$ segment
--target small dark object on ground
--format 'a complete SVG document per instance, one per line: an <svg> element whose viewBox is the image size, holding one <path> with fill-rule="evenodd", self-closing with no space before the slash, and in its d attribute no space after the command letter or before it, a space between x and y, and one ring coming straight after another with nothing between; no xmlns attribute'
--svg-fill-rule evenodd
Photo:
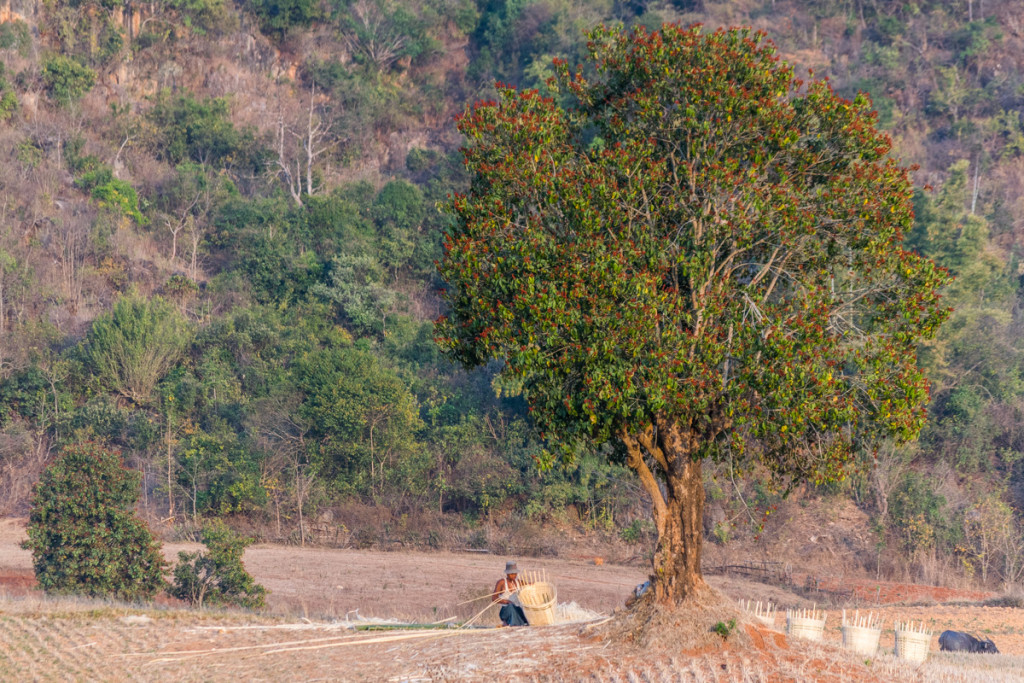
<svg viewBox="0 0 1024 683"><path fill-rule="evenodd" d="M625 604L627 608L631 608L636 602L641 597L650 589L650 582L649 580L637 585Z"/></svg>
<svg viewBox="0 0 1024 683"><path fill-rule="evenodd" d="M947 630L942 633L939 638L940 650L945 651L979 653L997 653L999 652L992 640L988 639L982 640L968 633L959 631Z"/></svg>

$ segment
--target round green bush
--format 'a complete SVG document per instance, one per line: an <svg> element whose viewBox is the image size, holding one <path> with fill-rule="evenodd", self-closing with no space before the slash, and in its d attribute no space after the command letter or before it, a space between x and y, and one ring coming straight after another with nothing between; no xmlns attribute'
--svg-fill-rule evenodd
<svg viewBox="0 0 1024 683"><path fill-rule="evenodd" d="M45 469L34 491L28 529L28 539L22 547L32 551L35 574L40 587L49 592L115 597L127 600L149 599L166 586L163 576L165 562L148 528L133 512L139 496L140 474L124 467L119 454L92 442L65 447L55 461Z"/></svg>

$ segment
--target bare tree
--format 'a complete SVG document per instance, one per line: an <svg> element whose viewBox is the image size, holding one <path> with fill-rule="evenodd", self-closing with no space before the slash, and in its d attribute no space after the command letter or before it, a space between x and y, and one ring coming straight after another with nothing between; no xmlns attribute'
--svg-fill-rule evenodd
<svg viewBox="0 0 1024 683"><path fill-rule="evenodd" d="M884 527L888 519L889 500L893 491L899 483L912 457L912 453L893 442L886 442L879 446L871 473L871 481L874 494L879 525Z"/></svg>
<svg viewBox="0 0 1024 683"><path fill-rule="evenodd" d="M84 207L76 206L64 211L62 215L44 221L50 226L51 249L54 253L54 259L59 268L61 290L67 310L72 314L76 314L82 302L85 261L90 252L90 227L91 217Z"/></svg>
<svg viewBox="0 0 1024 683"><path fill-rule="evenodd" d="M989 570L994 564L1000 552L1016 545L1013 510L995 494L990 494L974 504L964 513L964 542L958 549L968 564L972 559L980 569L982 585L987 585ZM1009 558L1004 558L1004 572L1010 564ZM1020 560L1015 558L1014 564Z"/></svg>
<svg viewBox="0 0 1024 683"><path fill-rule="evenodd" d="M341 141L334 134L334 121L326 107L317 108L316 83L310 86L309 104L304 129L298 132L285 124L283 112L279 111L278 130L278 156L277 165L292 197L299 206L303 205L302 197L315 195L321 188L320 184L315 186L313 168L317 159L338 145ZM286 139L296 139L301 146L301 151L293 161L286 152Z"/></svg>
<svg viewBox="0 0 1024 683"><path fill-rule="evenodd" d="M1002 577L1004 586L1008 587L1017 584L1024 575L1024 534L1016 523L1011 523L1004 533L999 536L1000 550L1003 556L1003 564Z"/></svg>
<svg viewBox="0 0 1024 683"><path fill-rule="evenodd" d="M202 190L199 190L188 205L184 207L173 223L169 217L165 217L164 220L172 236L172 244L170 260L173 264L177 257L177 244L178 236L185 228L188 221L192 214L203 194Z"/></svg>
<svg viewBox="0 0 1024 683"><path fill-rule="evenodd" d="M0 432L0 514L8 515L24 513L34 483L38 481L39 475L49 458L52 450L52 441L45 430L28 430L17 423Z"/></svg>
<svg viewBox="0 0 1024 683"><path fill-rule="evenodd" d="M293 396L268 398L254 414L252 427L257 436L257 445L272 455L270 468L275 479L280 475L290 476L300 538L300 544L304 546L306 535L304 509L314 482L311 465L307 456L306 439L309 427L295 416L299 398ZM277 508L278 530L280 534L280 497L274 496ZM277 491L284 493L278 486Z"/></svg>
<svg viewBox="0 0 1024 683"><path fill-rule="evenodd" d="M212 172L207 166L201 164L197 166L189 165L189 171L180 171L172 192L180 198L178 207L172 211L170 215L164 217L164 221L172 237L170 260L174 262L177 258L179 235L187 240L187 266L191 280L198 280L200 248L207 234L211 215L223 188L223 174Z"/></svg>
<svg viewBox="0 0 1024 683"><path fill-rule="evenodd" d="M7 309L5 293L5 285L8 272L14 269L17 265L13 255L6 250L0 247L0 339L1 341L6 331L6 325Z"/></svg>
<svg viewBox="0 0 1024 683"><path fill-rule="evenodd" d="M198 274L198 258L199 248L206 233L205 226L205 222L202 224L190 215L186 223L191 250L191 254L189 271L191 280L197 280Z"/></svg>

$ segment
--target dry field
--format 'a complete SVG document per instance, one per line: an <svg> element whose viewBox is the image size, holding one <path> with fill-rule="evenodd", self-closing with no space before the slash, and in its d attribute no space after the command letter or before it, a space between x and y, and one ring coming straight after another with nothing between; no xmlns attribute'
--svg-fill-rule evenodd
<svg viewBox="0 0 1024 683"><path fill-rule="evenodd" d="M484 603L478 599L501 573L504 558L464 554L388 553L260 546L248 550L245 563L258 580L272 591L267 614L190 611L174 605L135 607L92 601L46 598L33 591L29 555L16 545L24 534L21 523L7 520L0 525L0 680L189 681L193 680L488 681L927 681L1024 681L1024 610L968 604L936 604L874 608L890 627L894 618L923 620L937 632L949 627L967 628L992 637L1005 655L954 657L936 652L922 668L903 665L884 654L868 664L839 650L839 613L832 609L825 646L790 640L777 631L744 625L750 645L733 644L696 651L644 651L597 638L590 623L523 629L496 629L493 613L482 614L479 629L355 631L347 627L372 617L427 622L477 615ZM559 590L559 602L573 601L590 610L609 614L644 576L638 568L565 560L519 558L523 569L546 569ZM736 579L712 579L713 584L732 598L770 599L784 605L803 606L807 601L783 589ZM891 630L883 638L882 649L892 651ZM186 546L168 546L169 555Z"/></svg>

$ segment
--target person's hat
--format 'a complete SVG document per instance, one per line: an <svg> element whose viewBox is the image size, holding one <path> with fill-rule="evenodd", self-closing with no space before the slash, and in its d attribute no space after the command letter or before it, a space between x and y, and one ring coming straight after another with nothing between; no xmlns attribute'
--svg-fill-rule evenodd
<svg viewBox="0 0 1024 683"><path fill-rule="evenodd" d="M513 561L507 561L505 569L505 574L518 574L517 562Z"/></svg>

